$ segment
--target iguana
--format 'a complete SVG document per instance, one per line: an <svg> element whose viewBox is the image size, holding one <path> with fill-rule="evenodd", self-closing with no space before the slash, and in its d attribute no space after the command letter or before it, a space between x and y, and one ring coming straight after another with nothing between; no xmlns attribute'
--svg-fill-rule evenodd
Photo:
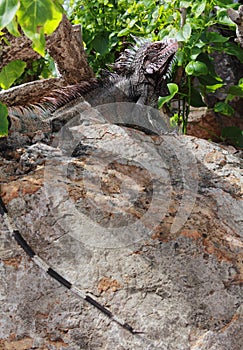
<svg viewBox="0 0 243 350"><path fill-rule="evenodd" d="M171 69L171 65L175 56L178 46L175 40L152 42L144 40L137 40L136 44L133 48L127 49L113 65L113 72L104 72L103 77L94 79L71 86L56 90L51 91L49 95L41 98L37 101L30 101L28 106L13 105L9 108L10 118L15 116L21 120L20 127L27 129L31 124L35 126L37 130L41 128L43 123L49 126L52 130L57 131L60 126L74 116L78 110L114 102L132 102L140 106L148 105L156 108L158 96L166 94L166 79ZM109 309L102 305L91 296L81 290L61 275L40 257L35 252L22 235L8 214L8 209L0 196L0 216L2 216L7 227L12 236L34 262L50 276L78 296L98 309L113 321L128 331L133 334L140 333L134 329L131 325L114 315ZM143 132L150 132L150 120L148 120L148 129L143 128ZM117 125L125 121L116 119L112 121Z"/></svg>
<svg viewBox="0 0 243 350"><path fill-rule="evenodd" d="M132 102L141 105L148 105L157 109L158 96L168 95L168 91L166 81L171 72L171 68L178 48L178 43L173 39L153 42L143 39L136 38L136 44L124 51L115 63L111 65L112 71L104 70L99 78L93 78L88 81L84 81L78 84L64 87L59 89L52 90L47 96L42 97L38 100L30 101L23 106L12 104L9 109L10 119L16 117L21 119L20 127L26 131L30 128L35 129L41 129L43 125L50 122L53 127L53 131L57 131L67 120L73 117L73 113L69 113L72 107L79 106L84 101L92 107L108 103L121 102Z"/></svg>

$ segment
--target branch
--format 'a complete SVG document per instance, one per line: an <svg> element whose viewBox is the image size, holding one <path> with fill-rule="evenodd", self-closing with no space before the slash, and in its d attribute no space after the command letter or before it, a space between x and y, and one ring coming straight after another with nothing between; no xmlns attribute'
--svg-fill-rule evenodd
<svg viewBox="0 0 243 350"><path fill-rule="evenodd" d="M37 52L32 49L31 44L32 44L31 40L26 37L27 36L22 36L16 37L11 35L11 34L7 32L3 35L6 40L1 40L0 53L0 70L11 61L18 59L26 62L27 61L35 60L41 57Z"/></svg>
<svg viewBox="0 0 243 350"><path fill-rule="evenodd" d="M57 65L59 72L64 80L69 84L74 84L79 82L82 80L87 80L93 77L94 75L92 70L88 64L86 56L84 50L83 46L81 33L81 29L80 25L76 26L72 26L65 15L64 15L62 20L59 26L55 32L50 36L46 38L46 46L50 54L53 58Z"/></svg>
<svg viewBox="0 0 243 350"><path fill-rule="evenodd" d="M72 26L64 14L60 24L54 33L50 36L46 37L46 45L47 49L57 65L61 77L36 81L18 86L5 91L0 92L0 101L4 103L8 106L31 104L45 95L51 90L57 88L78 83L84 80L88 80L94 76L93 72L87 61L82 42L81 31L81 26ZM12 60L19 59L26 61L34 60L40 57L31 47L31 42L26 36L15 37L8 33L7 32L6 37L10 45L2 43L2 52L0 51L1 60L0 69Z"/></svg>
<svg viewBox="0 0 243 350"><path fill-rule="evenodd" d="M14 87L4 91L4 90L0 92L0 101L5 104L9 107L14 106L23 106L33 103L49 93L53 89L60 88L67 85L63 79L59 78L51 78L49 79L45 79L27 83Z"/></svg>

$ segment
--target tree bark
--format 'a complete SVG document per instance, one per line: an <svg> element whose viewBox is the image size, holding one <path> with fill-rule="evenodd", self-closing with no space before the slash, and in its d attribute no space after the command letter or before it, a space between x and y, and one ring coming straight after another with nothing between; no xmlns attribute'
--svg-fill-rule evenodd
<svg viewBox="0 0 243 350"><path fill-rule="evenodd" d="M67 85L64 79L58 78L51 78L49 79L45 79L27 83L11 88L5 91L0 91L0 101L5 104L9 107L14 106L24 106L28 104L33 103L50 92L50 90L63 87Z"/></svg>
<svg viewBox="0 0 243 350"><path fill-rule="evenodd" d="M72 26L64 14L62 21L57 29L51 36L47 37L46 42L47 47L48 51L53 58L57 65L60 74L65 81L69 84L74 84L79 82L82 80L87 80L94 76L93 72L87 61L82 42L81 27L80 25L76 26Z"/></svg>
<svg viewBox="0 0 243 350"><path fill-rule="evenodd" d="M94 73L88 63L84 50L82 42L81 30L81 26L72 26L64 14L60 24L54 33L50 36L46 37L46 47L48 51L53 58L60 74L60 78L55 78L36 81L24 84L21 85L0 93L0 101L7 104L9 106L20 105L24 105L28 103L33 103L41 97L48 93L51 89L73 84L75 84L83 80L88 80L94 76ZM15 37L8 33L5 36L10 44L3 44L1 58L0 69L11 61L18 59L25 61L36 60L41 56L33 50L31 46L31 42L26 36Z"/></svg>
<svg viewBox="0 0 243 350"><path fill-rule="evenodd" d="M6 41L2 40L0 48L0 58L1 56L0 65L0 70L9 63L14 60L18 59L26 62L27 61L36 60L41 57L37 52L32 49L31 44L31 40L27 38L27 37L23 35L18 37L16 37L7 32L6 31L5 36Z"/></svg>

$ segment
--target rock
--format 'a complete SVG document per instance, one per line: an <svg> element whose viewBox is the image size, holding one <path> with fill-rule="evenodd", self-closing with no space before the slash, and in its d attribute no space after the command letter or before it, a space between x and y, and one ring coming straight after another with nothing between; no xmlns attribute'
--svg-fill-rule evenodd
<svg viewBox="0 0 243 350"><path fill-rule="evenodd" d="M63 350L98 349L219 350L240 350L243 342L242 331L243 223L241 159L236 151L193 137L170 134L147 134L134 128L115 125L100 117L100 122L71 124L58 134L53 135L53 143L45 144L41 142L24 147L18 159L0 159L3 166L1 192L13 221L35 252L66 278L92 296L143 334L132 335L85 302L79 299L42 272L11 238L4 223L0 221L1 233L0 307L1 311L0 349L42 349Z"/></svg>

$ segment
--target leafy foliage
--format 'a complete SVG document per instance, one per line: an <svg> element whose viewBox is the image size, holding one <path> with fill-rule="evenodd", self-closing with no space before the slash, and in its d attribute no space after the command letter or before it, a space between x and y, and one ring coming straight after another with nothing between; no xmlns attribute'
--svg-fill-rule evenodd
<svg viewBox="0 0 243 350"><path fill-rule="evenodd" d="M7 135L8 129L8 121L7 117L8 115L8 111L6 106L0 102L0 137L5 136Z"/></svg>
<svg viewBox="0 0 243 350"><path fill-rule="evenodd" d="M0 84L1 88L6 89L8 89L14 82L17 78L21 76L25 69L26 65L26 63L20 60L16 60L11 62L4 67L3 68L0 73Z"/></svg>
<svg viewBox="0 0 243 350"><path fill-rule="evenodd" d="M240 130L238 127L232 126L228 127L225 127L222 131L222 137L224 141L228 141L237 147L242 148L243 150L243 130Z"/></svg>
<svg viewBox="0 0 243 350"><path fill-rule="evenodd" d="M56 29L62 18L63 9L62 6L63 0L57 0L54 1L50 0L0 0L0 38L4 41L4 32L1 31L5 26L12 35L16 36L20 35L18 26L20 26L25 35L33 41L33 47L40 55L45 56L45 34L51 34ZM19 60L15 60L6 65L0 72L0 87L3 89L7 89L18 79L23 76L26 67L26 63ZM6 110L2 104L0 106L0 136L7 135L7 129L6 125L8 125Z"/></svg>
<svg viewBox="0 0 243 350"><path fill-rule="evenodd" d="M131 40L130 34L137 36L149 37L155 40L159 39L157 32L162 24L171 22L172 11L172 7L165 12L163 10L163 6L158 5L159 1L143 0L138 1L126 0L77 0L75 4L74 8L70 17L73 23L81 23L83 26L83 39L87 48L88 57L93 68L96 72L100 68L104 68L106 64L114 61L118 54Z"/></svg>
<svg viewBox="0 0 243 350"><path fill-rule="evenodd" d="M167 84L170 94L168 96L160 97L159 96L158 107L159 109L163 107L164 104L168 102L177 94L179 89L178 90L178 85L173 83L169 83Z"/></svg>
<svg viewBox="0 0 243 350"><path fill-rule="evenodd" d="M54 1L50 0L20 0L22 1L14 0L0 0L0 30L5 27L6 27L11 34L16 35L20 35L19 33L17 24L19 24L27 37L32 40L34 49L41 55L44 56L45 52L45 41L44 34L51 34L57 27L61 20L63 10L61 5L63 1L58 0Z"/></svg>
<svg viewBox="0 0 243 350"><path fill-rule="evenodd" d="M204 97L208 92L213 93L218 89L224 87L222 80L217 76L211 54L216 51L235 56L243 63L242 49L232 40L235 30L235 24L227 17L227 8L237 8L240 4L235 4L233 0L201 0L191 1L169 0L158 1L144 0L137 1L129 0L90 0L77 0L70 18L75 23L83 23L83 38L87 48L88 58L95 71L114 61L118 54L132 39L131 35L148 37L152 40L159 40L172 37L176 38L180 44L180 49L177 56L177 64L174 68L174 81L178 81L178 75L180 75L180 82L175 89L175 82L172 90L178 89L175 94L171 92L166 98L162 97L158 100L161 108L165 103L169 104L170 100L178 98L178 112L172 116L173 121L182 121L182 128L185 132L190 106L197 107L205 106ZM227 101L216 105L214 110L230 116L234 111ZM230 33L227 37L217 31L216 27L224 27ZM239 88L234 88L234 96L241 96Z"/></svg>
<svg viewBox="0 0 243 350"><path fill-rule="evenodd" d="M4 1L0 1L0 28L6 27L14 18L19 7L19 1L17 0L8 0Z"/></svg>

